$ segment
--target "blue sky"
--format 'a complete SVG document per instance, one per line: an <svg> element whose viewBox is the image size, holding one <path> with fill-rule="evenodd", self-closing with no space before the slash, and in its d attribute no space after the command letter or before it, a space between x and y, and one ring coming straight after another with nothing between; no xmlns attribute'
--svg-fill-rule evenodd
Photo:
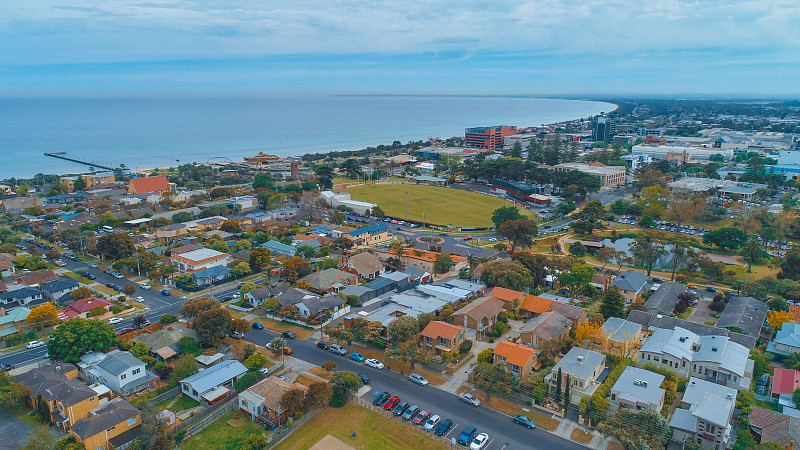
<svg viewBox="0 0 800 450"><path fill-rule="evenodd" d="M55 93L69 91L317 91L380 93L448 93L570 95L718 94L736 96L797 96L800 92L800 32L800 1L650 0L533 1L409 0L398 1L210 0L4 0L0 7L0 93Z"/></svg>

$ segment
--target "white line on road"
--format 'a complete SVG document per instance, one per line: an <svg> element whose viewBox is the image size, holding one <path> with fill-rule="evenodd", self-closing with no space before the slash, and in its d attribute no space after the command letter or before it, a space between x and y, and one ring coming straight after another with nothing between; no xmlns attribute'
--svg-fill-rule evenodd
<svg viewBox="0 0 800 450"><path fill-rule="evenodd" d="M449 437L450 434L457 429L458 425L459 424L454 424L448 432L449 433L446 433L444 437Z"/></svg>
<svg viewBox="0 0 800 450"><path fill-rule="evenodd" d="M493 440L492 438L486 446L485 449L488 449L491 445L493 441Z"/></svg>

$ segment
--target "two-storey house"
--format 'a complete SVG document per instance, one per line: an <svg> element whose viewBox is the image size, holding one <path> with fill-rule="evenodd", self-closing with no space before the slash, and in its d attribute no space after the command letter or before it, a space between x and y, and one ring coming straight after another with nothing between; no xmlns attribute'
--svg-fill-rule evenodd
<svg viewBox="0 0 800 450"><path fill-rule="evenodd" d="M116 349L108 353L94 352L83 355L79 364L86 379L106 385L118 394L127 395L152 389L159 378L146 370L146 364L129 352Z"/></svg>
<svg viewBox="0 0 800 450"><path fill-rule="evenodd" d="M305 392L307 387L299 383L291 383L274 376L257 383L238 395L238 401L239 409L254 421L270 429L274 429L285 424L290 415L288 410L281 405L280 401L284 394L290 390L297 389Z"/></svg>
<svg viewBox="0 0 800 450"><path fill-rule="evenodd" d="M26 319L30 313L30 309L25 307L19 307L6 311L4 307L0 307L0 342L8 336L24 330L27 325Z"/></svg>
<svg viewBox="0 0 800 450"><path fill-rule="evenodd" d="M537 358L540 351L536 349L522 345L505 341L501 341L496 346L493 352L493 364L502 364L506 370L519 378L526 378L531 372L531 370L539 366Z"/></svg>
<svg viewBox="0 0 800 450"><path fill-rule="evenodd" d="M496 323L499 313L503 311L503 301L499 299L490 297L485 297L476 300L470 303L453 313L453 322L457 325L462 326L475 331L478 339L485 337L488 333L492 331Z"/></svg>
<svg viewBox="0 0 800 450"><path fill-rule="evenodd" d="M431 351L438 355L444 353L454 353L459 351L460 346L466 339L466 328L440 321L431 321L419 335L420 345L427 351Z"/></svg>
<svg viewBox="0 0 800 450"><path fill-rule="evenodd" d="M673 432L672 440L681 443L690 438L704 449L722 450L729 448L733 429L733 415L737 393L736 389L730 388L693 377L689 381L681 401L681 407L675 410L669 424Z"/></svg>
<svg viewBox="0 0 800 450"><path fill-rule="evenodd" d="M627 357L635 353L642 344L646 335L643 330L640 324L615 317L609 317L603 325L602 332L594 343L596 349L602 349L617 355Z"/></svg>
<svg viewBox="0 0 800 450"><path fill-rule="evenodd" d="M574 346L553 368L551 373L545 376L544 380L548 385L549 395L555 395L558 384L557 374L560 368L562 374L561 392L562 396L566 388L567 378L570 386L571 397L570 402L576 405L582 398L591 396L604 380L608 372L604 354Z"/></svg>
<svg viewBox="0 0 800 450"><path fill-rule="evenodd" d="M141 412L135 407L122 398L117 398L90 411L88 416L77 421L69 431L76 441L83 444L85 448L97 450L103 449L108 450L119 448L124 448L134 440L142 435L141 425L142 423Z"/></svg>
<svg viewBox="0 0 800 450"><path fill-rule="evenodd" d="M617 276L612 283L613 286L617 286L620 290L622 295L625 300L626 304L631 304L639 299L643 291L648 280L647 276L639 272L633 271L626 271Z"/></svg>
<svg viewBox="0 0 800 450"><path fill-rule="evenodd" d="M635 410L650 409L659 413L664 405L665 390L661 386L665 378L664 376L656 373L635 367L629 366L623 372L612 387L610 393L610 405L613 411L620 408L627 408Z"/></svg>

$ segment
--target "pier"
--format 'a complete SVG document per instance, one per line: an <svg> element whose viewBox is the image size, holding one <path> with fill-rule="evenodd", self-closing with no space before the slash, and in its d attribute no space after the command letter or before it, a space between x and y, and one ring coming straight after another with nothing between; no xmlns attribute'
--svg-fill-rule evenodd
<svg viewBox="0 0 800 450"><path fill-rule="evenodd" d="M45 152L44 155L47 156L61 159L93 167L104 169L109 171L113 171L121 169L125 170L126 166L121 163L119 167L115 167L107 165L86 161L71 157L67 156L65 152Z"/></svg>

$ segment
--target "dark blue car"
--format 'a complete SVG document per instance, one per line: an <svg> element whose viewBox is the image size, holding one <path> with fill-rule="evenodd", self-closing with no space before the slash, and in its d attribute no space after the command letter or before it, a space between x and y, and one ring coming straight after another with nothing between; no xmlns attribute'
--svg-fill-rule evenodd
<svg viewBox="0 0 800 450"><path fill-rule="evenodd" d="M514 422L521 425L528 427L526 428L532 429L536 427L536 426L535 422L526 416L522 415L518 415L514 416Z"/></svg>
<svg viewBox="0 0 800 450"><path fill-rule="evenodd" d="M261 323L257 322L255 322L252 324L252 328L259 330L263 330L264 328L264 327Z"/></svg>

